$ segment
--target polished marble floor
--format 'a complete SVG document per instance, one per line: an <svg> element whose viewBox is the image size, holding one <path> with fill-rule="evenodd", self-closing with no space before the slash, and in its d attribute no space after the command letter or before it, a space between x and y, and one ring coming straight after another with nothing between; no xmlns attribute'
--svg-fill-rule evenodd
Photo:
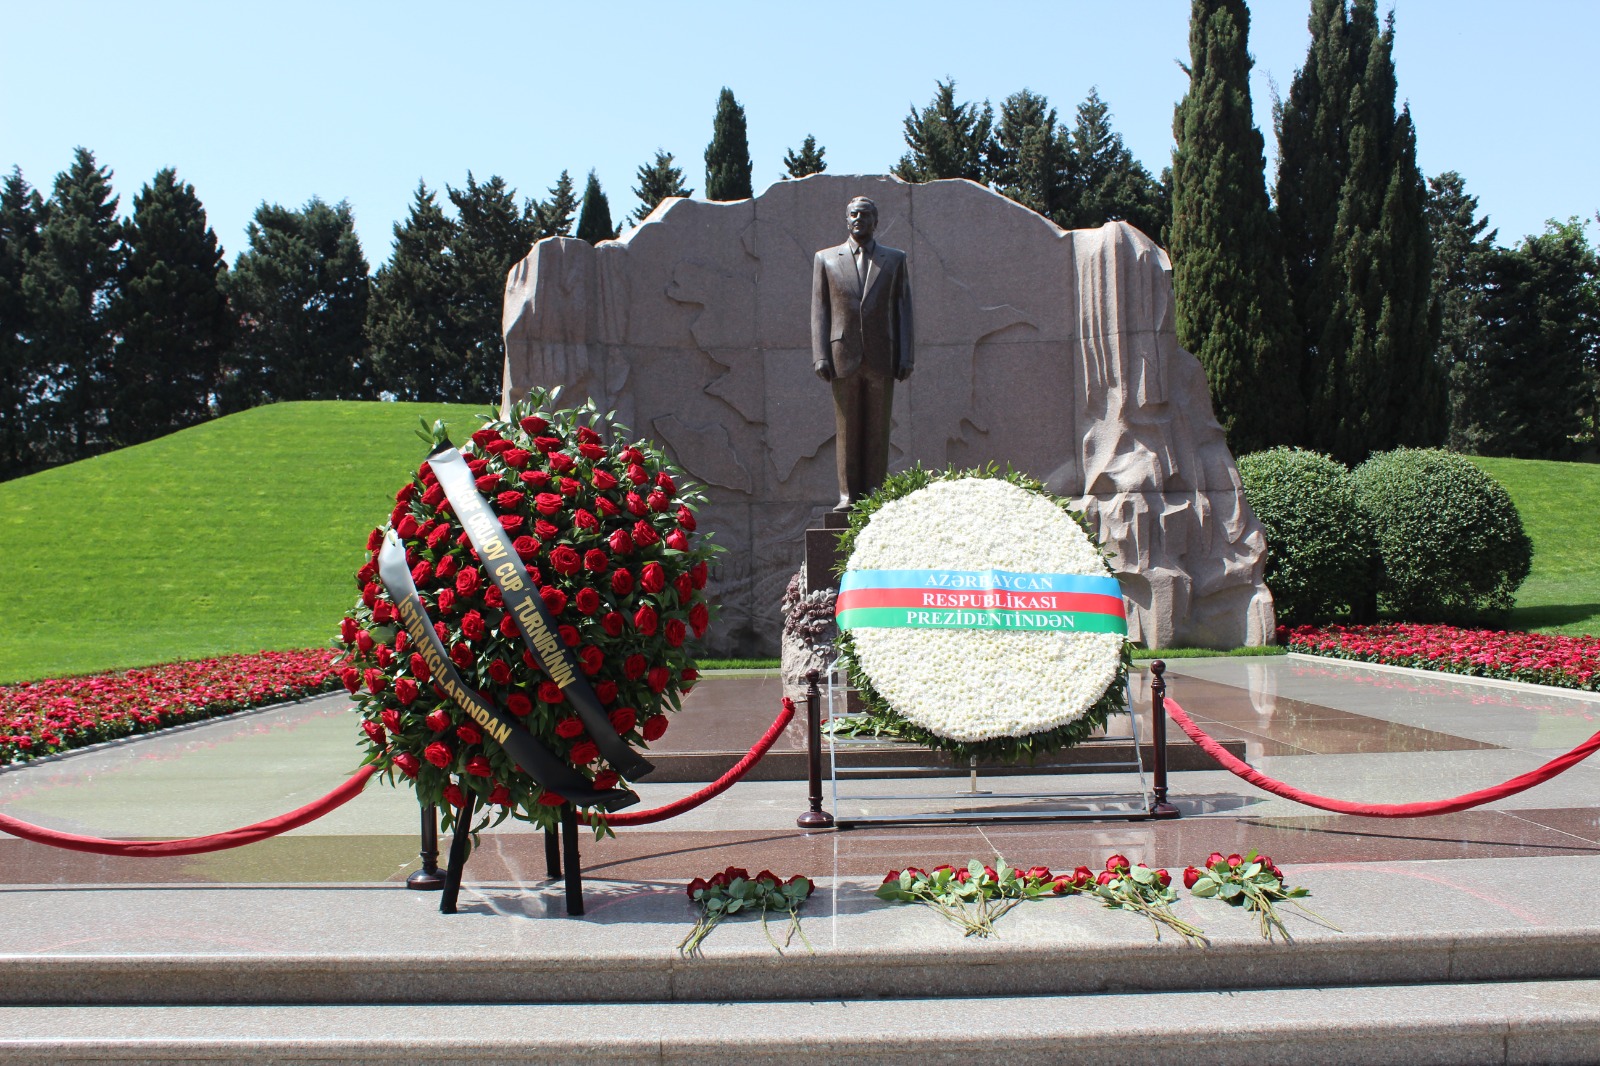
<svg viewBox="0 0 1600 1066"><path fill-rule="evenodd" d="M835 875L871 875L893 867L1001 855L1014 862L1096 866L1113 849L1153 864L1180 866L1215 850L1264 849L1280 863L1367 863L1436 858L1504 858L1600 854L1600 763L1591 761L1544 785L1476 810L1435 818L1392 820L1326 814L1269 796L1218 769L1173 773L1170 793L1184 817L1162 822L1090 821L984 825L863 826L845 831L802 832L793 820L807 806L804 781L747 781L690 814L583 845L584 866L597 876L639 880L692 877L731 863ZM1290 656L1258 659L1184 659L1169 664L1169 694L1218 739L1240 741L1252 766L1309 791L1367 802L1402 802L1455 796L1525 772L1600 730L1600 696ZM359 764L353 717L342 696L328 696L0 771L0 811L34 822L79 833L150 838L199 835L270 817L322 795ZM0 884L257 883L361 883L401 879L417 867L417 811L409 792L376 784L338 812L277 839L223 853L171 859L115 859L55 850L0 836ZM708 676L657 749L664 752L743 751L775 715L780 690L776 676ZM469 880L530 884L544 879L542 837L510 824L485 835L468 868ZM985 768L979 786L999 797L1059 792L1118 793L1140 788L1137 774L1000 774ZM945 778L894 782L902 807L935 810L966 783ZM642 784L642 807L658 806L695 789L693 784ZM1148 674L1141 670L1130 687L1148 737ZM802 747L803 734L792 725L776 750Z"/></svg>

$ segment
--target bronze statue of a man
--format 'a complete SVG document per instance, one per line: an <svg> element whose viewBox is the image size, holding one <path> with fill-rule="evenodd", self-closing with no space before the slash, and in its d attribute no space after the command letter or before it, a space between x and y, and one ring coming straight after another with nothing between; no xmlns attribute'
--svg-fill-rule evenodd
<svg viewBox="0 0 1600 1066"><path fill-rule="evenodd" d="M873 239L878 219L876 204L859 196L848 203L846 223L849 236L844 244L816 252L814 263L811 318L813 370L831 385L835 404L837 465L840 498L835 511L843 511L881 486L887 472L894 381L907 379L913 368L912 308L906 252L879 244Z"/></svg>

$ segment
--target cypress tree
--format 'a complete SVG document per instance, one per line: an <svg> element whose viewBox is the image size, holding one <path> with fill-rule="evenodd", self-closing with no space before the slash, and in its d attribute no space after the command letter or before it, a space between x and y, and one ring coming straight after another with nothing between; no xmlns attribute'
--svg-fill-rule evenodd
<svg viewBox="0 0 1600 1066"><path fill-rule="evenodd" d="M993 169L991 155L994 113L987 100L980 109L975 103L956 104L954 79L936 82L936 93L932 102L920 111L913 107L903 122L904 137L909 150L891 170L894 175L908 182L924 182L942 179L963 178L986 184L991 180Z"/></svg>
<svg viewBox="0 0 1600 1066"><path fill-rule="evenodd" d="M41 229L39 250L30 258L23 285L33 327L34 364L41 378L49 378L48 398L40 405L39 438L48 463L81 459L105 449L106 402L110 399L109 374L113 337L108 311L118 279L122 249L116 216L118 198L112 194L109 170L97 165L91 152L79 146L69 169L56 177Z"/></svg>
<svg viewBox="0 0 1600 1066"><path fill-rule="evenodd" d="M639 222L643 222L663 200L673 197L686 197L692 195L693 190L683 186L683 171L674 165L674 155L657 148L653 163L639 166L637 174L640 185L632 190L641 201L641 205L632 215Z"/></svg>
<svg viewBox="0 0 1600 1066"><path fill-rule="evenodd" d="M817 145L815 137L808 133L798 154L792 149L786 150L784 161L785 174L783 179L800 178L826 171L825 149Z"/></svg>
<svg viewBox="0 0 1600 1066"><path fill-rule="evenodd" d="M1071 188L1065 199L1061 224L1066 228L1092 228L1114 220L1125 220L1159 242L1170 210L1162 187L1134 157L1126 147L1120 134L1110 126L1110 106L1100 99L1095 88L1077 110L1075 124L1070 137L1070 157L1067 164Z"/></svg>
<svg viewBox="0 0 1600 1066"><path fill-rule="evenodd" d="M1243 0L1193 0L1190 29L1190 87L1175 112L1170 240L1179 342L1198 357L1207 374L1215 410L1235 454L1247 453L1288 439L1298 418L1292 331L1275 230L1265 190L1263 140L1253 123L1248 77L1252 62L1247 51L1248 13Z"/></svg>
<svg viewBox="0 0 1600 1066"><path fill-rule="evenodd" d="M30 344L32 332L31 317L23 289L24 277L30 262L39 249L44 203L38 192L30 187L16 166L0 186L0 481L30 473L37 466L33 428L38 400L35 387L38 376Z"/></svg>
<svg viewBox="0 0 1600 1066"><path fill-rule="evenodd" d="M564 169L560 174L557 184L549 189L549 198L536 206L537 235L540 239L553 236L570 236L578 202L574 192L574 187L568 171Z"/></svg>
<svg viewBox="0 0 1600 1066"><path fill-rule="evenodd" d="M753 169L749 150L745 112L729 88L725 87L720 91L713 123L713 135L705 153L706 177L706 198L715 201L728 201L746 199L753 197L752 178Z"/></svg>
<svg viewBox="0 0 1600 1066"><path fill-rule="evenodd" d="M483 400L482 377L467 361L471 346L458 326L456 302L458 283L451 251L458 230L424 182L419 181L407 218L393 226L394 244L390 259L374 277L365 328L377 388L401 400L437 402L477 402Z"/></svg>
<svg viewBox="0 0 1600 1066"><path fill-rule="evenodd" d="M112 366L115 401L108 409L110 439L126 446L210 419L223 359L233 336L233 323L221 285L226 268L223 252L192 184L179 182L173 169L164 167L133 200L133 215L122 231L125 248L121 280L110 315L119 335Z"/></svg>
<svg viewBox="0 0 1600 1066"><path fill-rule="evenodd" d="M516 193L497 175L479 184L469 171L464 189L445 188L458 213L451 260L454 277L455 343L461 347L465 364L465 398L475 400L497 397L502 381L504 358L501 317L507 274L530 250L539 237L535 207L517 208Z"/></svg>
<svg viewBox="0 0 1600 1066"><path fill-rule="evenodd" d="M574 236L594 244L617 237L617 231L612 222L608 200L599 183L595 171L590 169Z"/></svg>
<svg viewBox="0 0 1600 1066"><path fill-rule="evenodd" d="M230 366L224 368L221 396L223 409L231 411L278 400L372 399L364 333L369 295L368 265L353 227L353 216L347 201L331 206L315 196L301 211L262 203L247 230L249 244L225 279L232 311L243 323Z"/></svg>
<svg viewBox="0 0 1600 1066"><path fill-rule="evenodd" d="M1058 124L1056 111L1044 96L1024 89L1003 100L993 135L992 151L993 177L996 189L1004 195L1057 222L1069 212L1069 174L1071 149L1067 131Z"/></svg>
<svg viewBox="0 0 1600 1066"><path fill-rule="evenodd" d="M1484 340L1482 316L1488 269L1498 231L1490 230L1488 217L1478 215L1478 198L1467 193L1460 173L1449 171L1429 180L1427 212L1435 259L1430 292L1441 324L1435 360L1448 383L1449 413L1448 447L1453 451L1476 452L1480 443L1471 437L1464 404L1467 394L1482 387L1480 355Z"/></svg>

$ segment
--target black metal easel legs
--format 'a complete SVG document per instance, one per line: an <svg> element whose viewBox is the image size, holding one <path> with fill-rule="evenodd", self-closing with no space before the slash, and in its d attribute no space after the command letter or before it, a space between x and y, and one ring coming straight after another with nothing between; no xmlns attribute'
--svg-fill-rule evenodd
<svg viewBox="0 0 1600 1066"><path fill-rule="evenodd" d="M457 914L457 900L466 861L469 857L471 824L476 807L475 799L469 799L467 805L458 812L456 819L440 906L441 914Z"/></svg>

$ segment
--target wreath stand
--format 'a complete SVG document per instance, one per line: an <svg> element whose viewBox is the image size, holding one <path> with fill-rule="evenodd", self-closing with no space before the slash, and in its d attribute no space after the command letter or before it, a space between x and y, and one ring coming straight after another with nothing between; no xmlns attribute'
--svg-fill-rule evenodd
<svg viewBox="0 0 1600 1066"><path fill-rule="evenodd" d="M470 828L477 805L475 797L459 812L451 842L447 869L440 871L435 864L437 859L437 824L435 807L423 808L422 820L423 842L423 868L407 879L408 887L419 890L441 890L440 911L445 914L455 914L465 865L470 853ZM547 876L553 880L564 878L567 916L576 917L585 914L577 816L575 808L569 802L560 808L560 833L553 828L544 830ZM563 851L565 851L565 871L563 875Z"/></svg>
<svg viewBox="0 0 1600 1066"><path fill-rule="evenodd" d="M970 763L967 790L944 793L898 793L881 790L858 792L851 787L865 780L949 778L951 767L909 754L905 765L850 766L851 751L884 746L884 741L826 736L826 746L832 790L832 813L823 810L821 709L823 698L817 671L808 674L807 699L810 809L796 821L801 828L817 829L835 826L843 830L861 825L918 824L981 824L1041 821L1148 820L1177 818L1180 811L1168 802L1164 661L1152 662L1152 761L1150 785L1147 789L1138 719L1124 693L1131 724L1133 759L1081 764L1105 772L1123 771L1136 779L1138 788L1123 793L1069 792L998 793L981 789L976 759ZM844 669L837 667L828 674L826 699L830 721L850 716L848 681ZM873 804L905 805L913 808L870 813ZM841 800L867 812L843 814Z"/></svg>

